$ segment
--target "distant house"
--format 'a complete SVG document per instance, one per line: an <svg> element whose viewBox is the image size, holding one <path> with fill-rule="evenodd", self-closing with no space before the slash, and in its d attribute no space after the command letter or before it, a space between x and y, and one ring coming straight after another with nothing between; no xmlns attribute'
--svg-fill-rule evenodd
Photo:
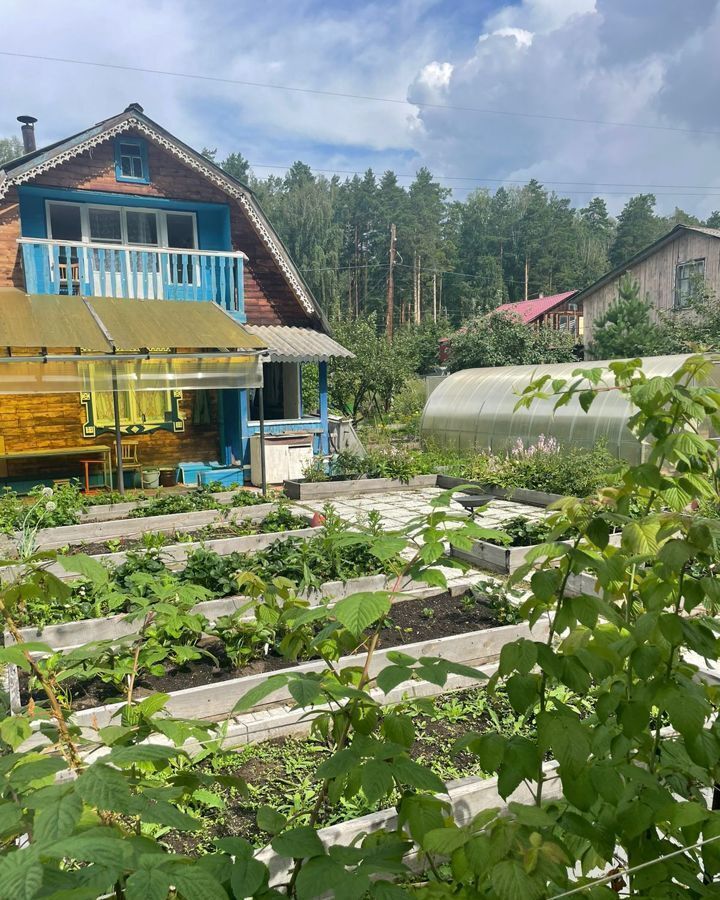
<svg viewBox="0 0 720 900"><path fill-rule="evenodd" d="M577 336L579 343L583 337L583 305L577 301L577 291L568 291L548 296L540 296L536 298L501 305L494 311L516 315L525 324L533 324L545 326L560 331L568 331Z"/></svg>
<svg viewBox="0 0 720 900"><path fill-rule="evenodd" d="M503 304L491 312L496 313L506 313L517 317L525 324L543 325L559 331L568 331L576 336L578 344L583 340L583 320L582 305L576 302L577 291L567 291L562 293L534 298L529 300ZM446 366L451 352L452 336L439 339L438 359L441 366ZM465 333L464 327L455 332L459 334Z"/></svg>
<svg viewBox="0 0 720 900"><path fill-rule="evenodd" d="M697 226L678 224L668 233L576 295L575 300L583 305L585 322L584 335L586 347L592 342L593 323L616 301L620 279L626 272L639 282L641 296L647 296L652 306L652 319L657 320L660 313L683 313L688 307L697 278L703 279L710 290L720 293L720 230Z"/></svg>

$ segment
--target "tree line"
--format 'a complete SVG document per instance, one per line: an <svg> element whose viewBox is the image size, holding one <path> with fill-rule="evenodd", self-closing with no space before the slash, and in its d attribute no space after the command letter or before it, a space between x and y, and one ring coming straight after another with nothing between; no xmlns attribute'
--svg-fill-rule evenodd
<svg viewBox="0 0 720 900"><path fill-rule="evenodd" d="M335 321L373 317L379 330L385 330L389 276L393 275L395 325L446 320L454 327L508 301L586 287L611 268L620 265L679 222L720 228L720 212L715 211L703 222L678 208L669 216L657 215L655 194L631 196L616 219L609 214L604 198L596 197L580 208L533 179L523 186L473 190L464 200L458 200L423 166L407 188L391 170L379 175L372 170L344 179L315 174L307 164L296 161L284 176L257 177L241 153L233 153L219 161L215 150L204 148L202 153L251 187L327 315ZM23 151L15 137L0 140L0 162ZM397 236L393 263L391 267L391 225Z"/></svg>
<svg viewBox="0 0 720 900"><path fill-rule="evenodd" d="M392 271L395 298L394 319L396 324L418 323L445 318L455 326L506 302L588 286L612 267L618 266L678 223L720 227L720 211L702 221L677 207L669 217L657 214L655 194L632 195L616 218L610 215L604 198L596 197L580 208L533 179L523 186L473 190L464 200L455 200L426 167L420 168L407 188L392 170L378 175L372 169L345 179L315 174L307 164L296 161L284 176L256 177L243 155L234 153L219 164L252 188L326 313L333 319L358 319L374 314L378 329L385 325L392 225L397 235L395 261ZM213 159L214 151L203 151Z"/></svg>

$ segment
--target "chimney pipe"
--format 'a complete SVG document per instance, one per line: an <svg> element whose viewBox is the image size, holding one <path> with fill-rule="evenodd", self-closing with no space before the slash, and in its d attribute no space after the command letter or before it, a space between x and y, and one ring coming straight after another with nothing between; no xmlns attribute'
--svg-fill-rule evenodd
<svg viewBox="0 0 720 900"><path fill-rule="evenodd" d="M22 123L22 135L24 152L29 153L36 150L36 145L34 123L38 120L32 116L22 115L17 117L17 120Z"/></svg>

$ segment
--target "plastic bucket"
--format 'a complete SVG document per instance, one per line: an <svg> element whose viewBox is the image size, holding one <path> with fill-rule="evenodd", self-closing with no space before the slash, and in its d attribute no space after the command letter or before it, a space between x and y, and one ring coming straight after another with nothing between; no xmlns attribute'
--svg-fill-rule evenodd
<svg viewBox="0 0 720 900"><path fill-rule="evenodd" d="M160 470L157 468L148 468L142 470L142 488L158 488L160 483Z"/></svg>
<svg viewBox="0 0 720 900"><path fill-rule="evenodd" d="M159 470L159 482L162 487L174 487L177 483L176 470L171 468L164 468Z"/></svg>

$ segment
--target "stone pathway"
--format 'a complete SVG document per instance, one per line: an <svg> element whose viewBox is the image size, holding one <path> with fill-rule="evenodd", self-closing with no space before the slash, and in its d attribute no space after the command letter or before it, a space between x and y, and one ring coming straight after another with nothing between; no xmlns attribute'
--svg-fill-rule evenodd
<svg viewBox="0 0 720 900"><path fill-rule="evenodd" d="M380 515L383 523L391 530L397 529L422 516L428 515L434 508L430 502L444 492L440 488L432 488L397 490L374 494L368 494L357 497L345 497L333 498L331 505L341 517L349 521L363 520L371 511L377 511ZM478 524L489 527L495 527L516 516L524 516L531 519L539 519L545 516L545 509L505 500L491 500L485 512L476 514ZM312 512L321 512L326 501L301 501L297 504ZM447 509L455 515L467 515L459 503L453 502Z"/></svg>
<svg viewBox="0 0 720 900"><path fill-rule="evenodd" d="M365 521L372 510L380 514L382 524L390 531L401 529L412 522L426 516L436 509L430 502L444 492L439 488L431 488L396 490L353 497L334 497L331 504L339 516L349 522ZM479 525L492 528L501 527L503 523L517 516L523 516L535 520L543 518L547 513L541 508L504 500L492 500L484 512L476 513L475 520ZM450 586L467 579L471 572L476 573L478 578L499 579L489 573L470 569L466 572L450 567L441 567ZM327 500L299 501L297 505L311 512L322 512ZM458 502L452 502L446 510L456 516L470 517ZM406 550L405 555L413 554L411 550Z"/></svg>

